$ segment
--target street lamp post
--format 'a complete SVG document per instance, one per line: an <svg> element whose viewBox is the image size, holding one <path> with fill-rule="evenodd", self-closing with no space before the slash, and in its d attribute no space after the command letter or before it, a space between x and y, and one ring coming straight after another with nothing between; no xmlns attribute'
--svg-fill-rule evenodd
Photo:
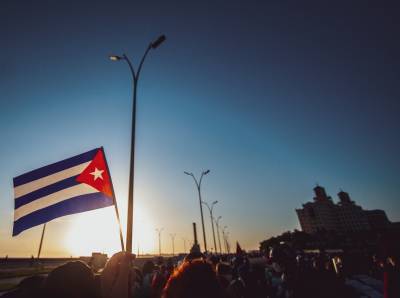
<svg viewBox="0 0 400 298"><path fill-rule="evenodd" d="M184 248L184 252L185 254L187 250L186 249L186 238L183 237L182 239L183 241Z"/></svg>
<svg viewBox="0 0 400 298"><path fill-rule="evenodd" d="M141 70L145 59L148 53L152 49L156 49L166 39L165 35L161 35L158 39L150 43L147 48L139 64L139 66L136 73L129 58L124 54L121 56L114 55L110 55L109 58L113 61L117 61L122 60L126 61L128 65L131 72L133 81L132 85L133 89L133 99L132 116L131 139L130 164L129 183L128 204L127 227L126 247L126 251L132 253L132 242L133 220L133 212L134 190L134 171L135 149L135 137L136 115L136 106L137 90L138 82Z"/></svg>
<svg viewBox="0 0 400 298"><path fill-rule="evenodd" d="M221 243L220 238L220 234L219 221L222 217L223 216L219 216L215 221L217 229L218 242L219 246L219 250L222 255Z"/></svg>
<svg viewBox="0 0 400 298"><path fill-rule="evenodd" d="M216 240L215 236L214 225L213 210L214 206L219 202L217 201L212 202L211 207L209 206L207 202L203 201L202 203L207 207L210 213L210 217L212 226L213 237L214 243L214 250L216 253L217 249Z"/></svg>
<svg viewBox="0 0 400 298"><path fill-rule="evenodd" d="M207 246L205 230L204 224L203 211L202 207L201 190L201 183L204 175L207 175L210 171L211 170L207 170L202 172L200 177L199 181L197 180L193 174L185 171L184 173L192 177L196 185L198 192L200 209L202 225L203 236L204 246L205 251L207 251Z"/></svg>
<svg viewBox="0 0 400 298"><path fill-rule="evenodd" d="M227 232L225 236L226 238L227 247L228 253L231 253L230 245L229 236L229 232Z"/></svg>
<svg viewBox="0 0 400 298"><path fill-rule="evenodd" d="M227 226L224 226L222 230L223 236L225 247L226 252L229 253L228 246L227 237L227 233L229 232L226 232Z"/></svg>
<svg viewBox="0 0 400 298"><path fill-rule="evenodd" d="M174 248L174 243L176 234L174 233L175 234L170 234L171 239L172 243L172 256L174 256L175 249Z"/></svg>
<svg viewBox="0 0 400 298"><path fill-rule="evenodd" d="M164 228L159 229L157 228L156 227L157 234L158 232L159 247L159 254L161 257L161 232L162 232Z"/></svg>

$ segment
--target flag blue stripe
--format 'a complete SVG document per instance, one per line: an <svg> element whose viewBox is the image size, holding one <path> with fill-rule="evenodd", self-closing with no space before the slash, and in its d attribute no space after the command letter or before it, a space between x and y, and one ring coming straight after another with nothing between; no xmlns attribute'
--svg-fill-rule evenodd
<svg viewBox="0 0 400 298"><path fill-rule="evenodd" d="M14 183L14 187L36 180L69 168L92 160L97 152L98 152L99 148L97 148L82 154L60 161L29 172L21 175L13 179Z"/></svg>
<svg viewBox="0 0 400 298"><path fill-rule="evenodd" d="M80 175L77 175L60 181L37 190L15 199L15 209L16 209L24 205L41 198L66 188L68 188L78 184L80 184L80 182L76 181L76 178Z"/></svg>
<svg viewBox="0 0 400 298"><path fill-rule="evenodd" d="M17 235L23 231L30 228L47 222L53 219L63 216L87 211L101 208L106 207L113 205L113 199L107 196L100 192L96 193L88 194L77 196L72 198L39 210L31 213L21 218L14 222L13 232L13 236Z"/></svg>

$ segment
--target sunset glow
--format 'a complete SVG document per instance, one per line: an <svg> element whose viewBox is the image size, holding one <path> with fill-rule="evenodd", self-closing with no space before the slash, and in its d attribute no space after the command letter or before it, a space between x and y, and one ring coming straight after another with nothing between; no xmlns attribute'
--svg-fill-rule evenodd
<svg viewBox="0 0 400 298"><path fill-rule="evenodd" d="M116 237L119 235L117 222L115 216L113 207L109 207L107 208L101 209L77 215L71 216L71 223L64 239L66 248L74 256L86 256L95 251L109 254L120 250L120 246L119 239Z"/></svg>
<svg viewBox="0 0 400 298"><path fill-rule="evenodd" d="M73 256L87 256L94 252L99 252L106 253L110 255L121 250L119 235L118 225L115 213L114 207L105 208L71 216L69 218L70 225L66 233L64 241L65 248ZM134 252L137 253L139 243L140 253L154 253L155 249L156 237L153 224L143 208L142 209L139 204L135 212L134 241ZM125 231L123 233L125 239Z"/></svg>

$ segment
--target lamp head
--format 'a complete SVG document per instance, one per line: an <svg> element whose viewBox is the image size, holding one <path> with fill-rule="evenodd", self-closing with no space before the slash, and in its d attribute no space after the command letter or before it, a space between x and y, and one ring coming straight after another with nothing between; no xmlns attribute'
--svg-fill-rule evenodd
<svg viewBox="0 0 400 298"><path fill-rule="evenodd" d="M213 205L218 203L218 200L217 200L213 202Z"/></svg>
<svg viewBox="0 0 400 298"><path fill-rule="evenodd" d="M211 170L206 170L204 173L204 175L207 175L210 171Z"/></svg>
<svg viewBox="0 0 400 298"><path fill-rule="evenodd" d="M119 61L119 60L123 59L123 57L116 55L109 55L109 59L113 61Z"/></svg>
<svg viewBox="0 0 400 298"><path fill-rule="evenodd" d="M155 49L165 41L166 39L165 35L162 35L158 37L157 40L156 40L153 42L151 44L152 49Z"/></svg>
<svg viewBox="0 0 400 298"><path fill-rule="evenodd" d="M191 175L191 173L184 171L184 174L189 175Z"/></svg>

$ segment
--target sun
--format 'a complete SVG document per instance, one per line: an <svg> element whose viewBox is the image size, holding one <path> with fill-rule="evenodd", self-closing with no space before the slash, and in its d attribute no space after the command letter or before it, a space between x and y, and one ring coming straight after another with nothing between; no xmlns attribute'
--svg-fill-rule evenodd
<svg viewBox="0 0 400 298"><path fill-rule="evenodd" d="M65 245L68 251L74 256L89 256L93 252L99 252L111 254L121 250L119 239L119 232L114 210L113 206L112 207L104 208L71 216L70 220L71 222L65 240Z"/></svg>
<svg viewBox="0 0 400 298"><path fill-rule="evenodd" d="M110 256L116 252L121 251L121 247L119 229L114 207L99 209L79 214L74 215L69 218L70 224L69 228L65 236L64 244L67 250L73 256L89 256L94 252L106 253ZM147 253L154 253L155 249L155 241L154 226L152 222L145 211L139 204L135 209L133 244L134 253L138 253L138 249L140 254ZM125 226L122 222L124 242L125 240Z"/></svg>

